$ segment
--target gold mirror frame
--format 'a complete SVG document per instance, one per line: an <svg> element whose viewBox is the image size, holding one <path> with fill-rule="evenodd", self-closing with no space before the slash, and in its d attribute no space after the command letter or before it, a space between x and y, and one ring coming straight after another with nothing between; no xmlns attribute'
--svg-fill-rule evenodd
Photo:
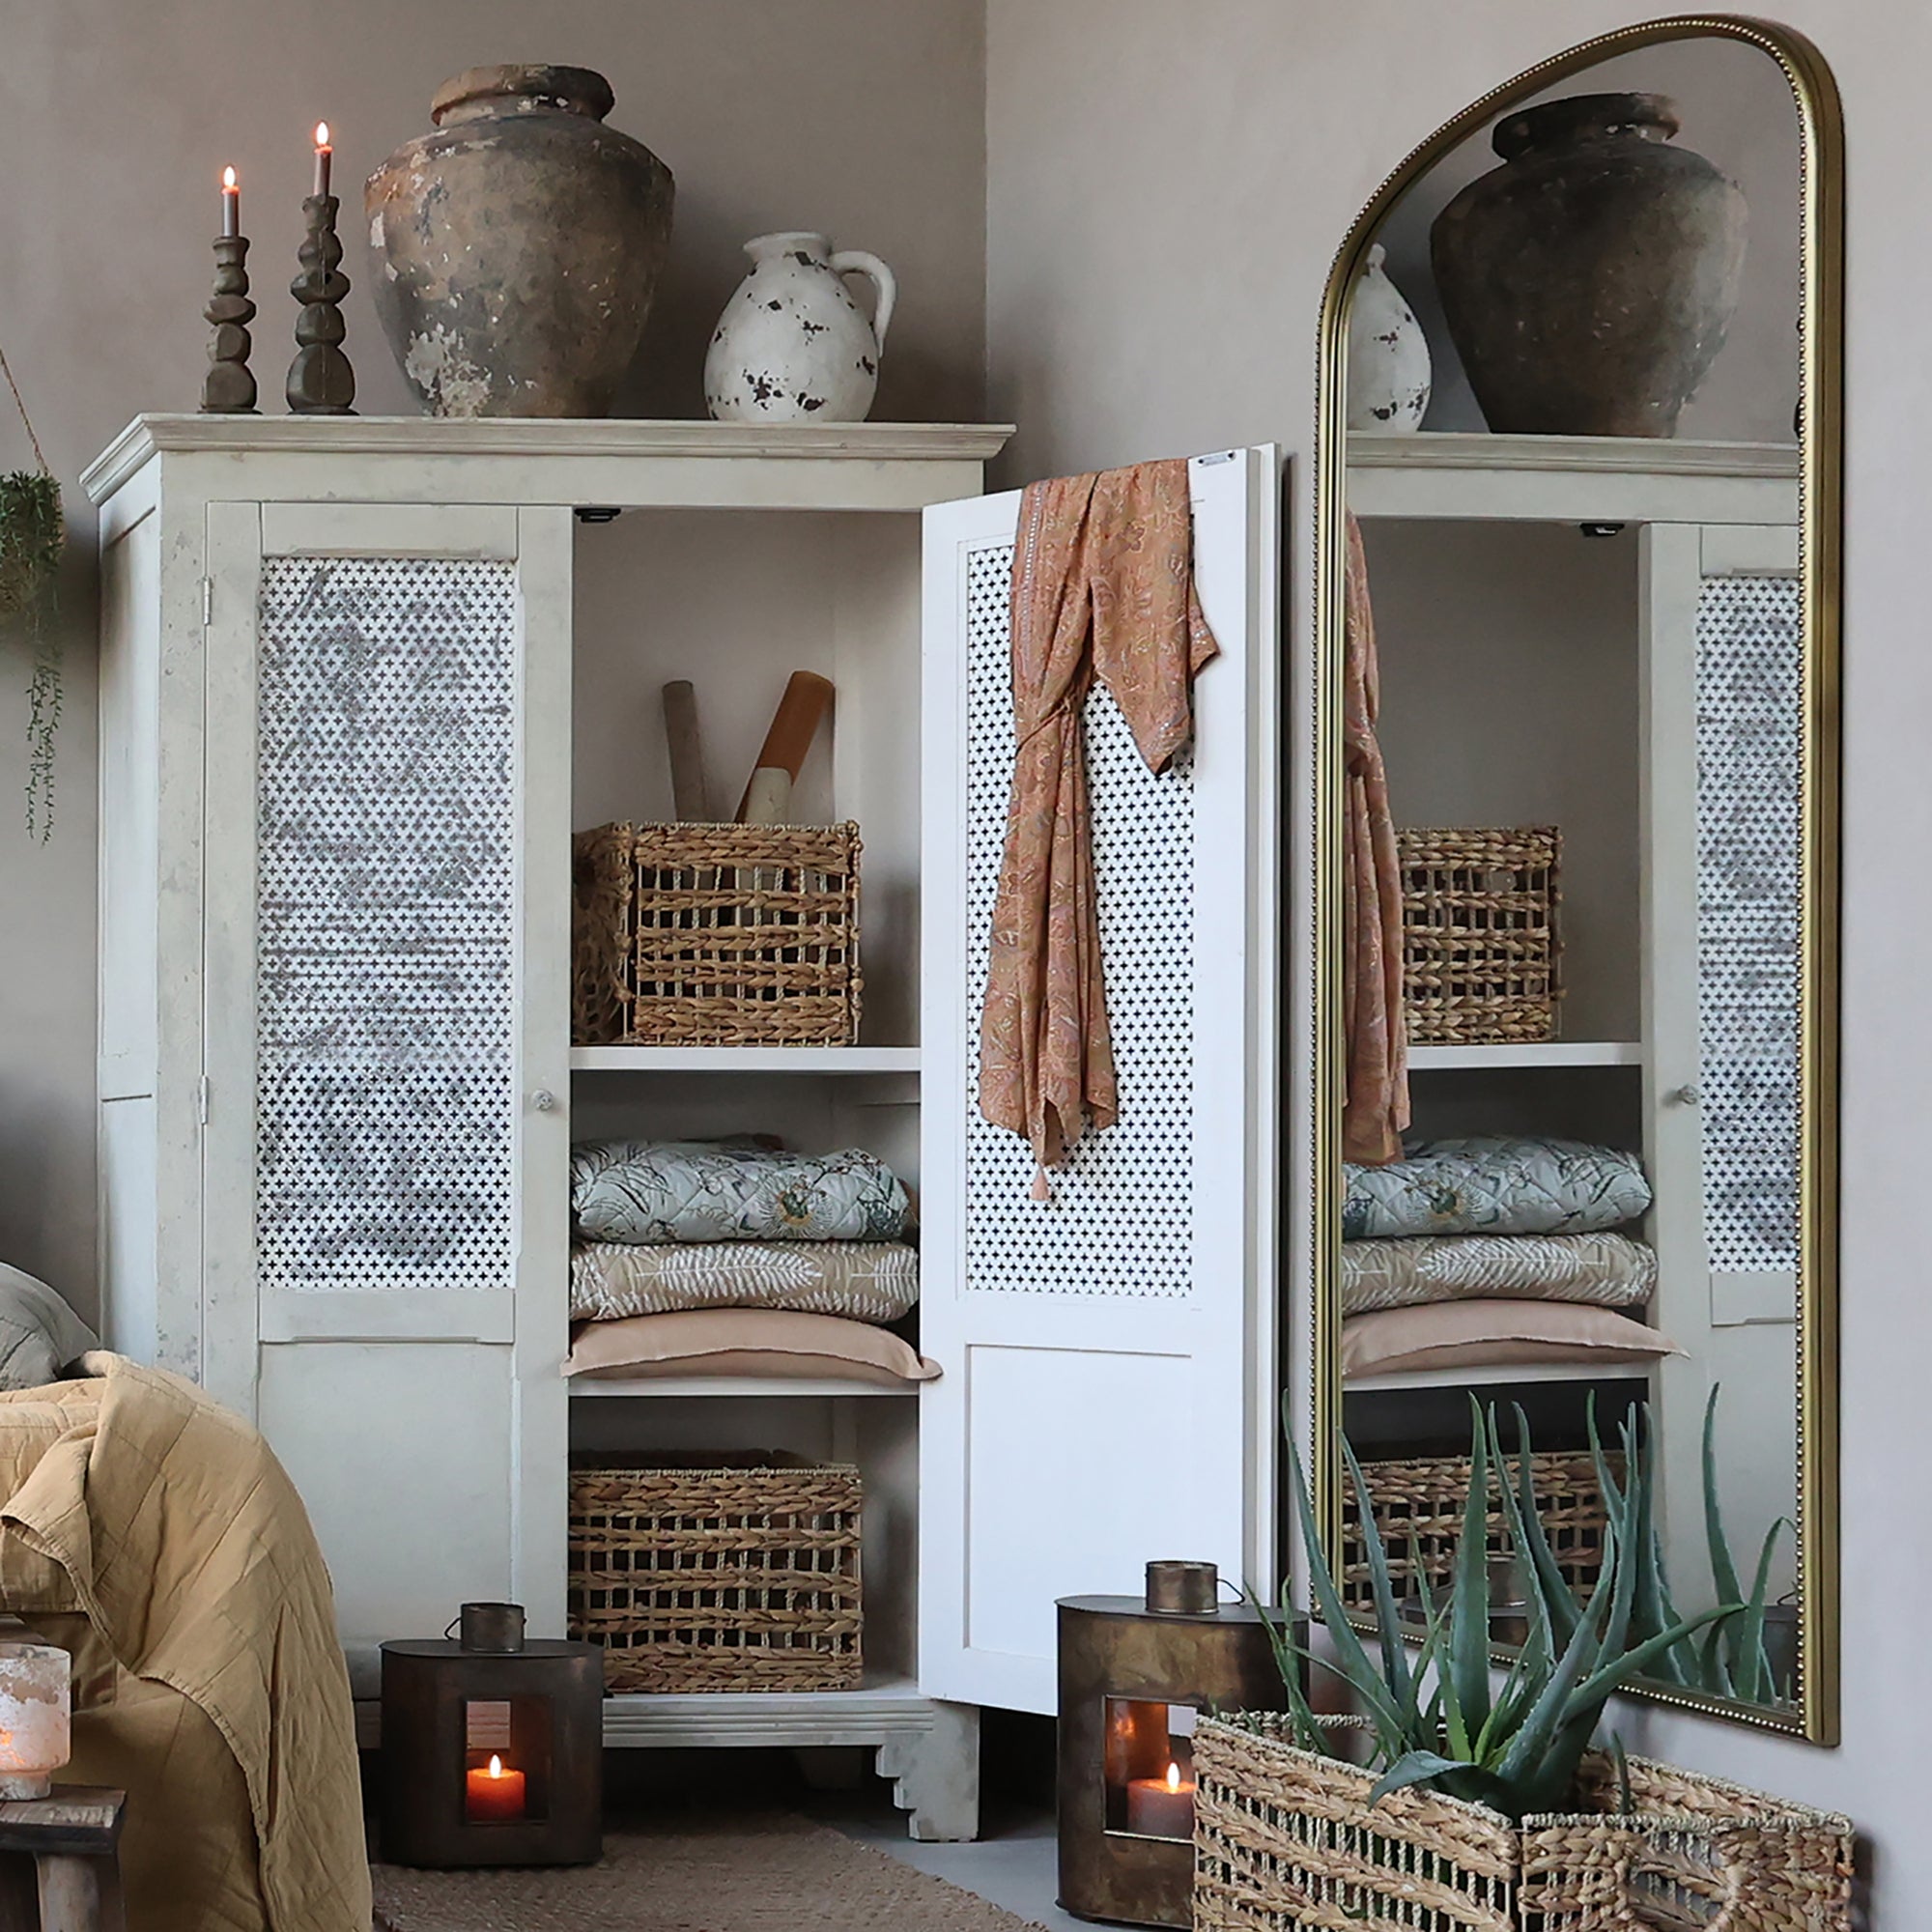
<svg viewBox="0 0 1932 1932"><path fill-rule="evenodd" d="M1790 85L1800 121L1801 324L1801 572L1804 626L1800 1101L1800 1282L1798 1356L1800 1699L1793 1713L1649 1685L1633 1694L1833 1746L1838 1742L1839 1661L1837 1225L1838 1109L1839 632L1842 463L1843 134L1837 85L1817 48L1794 30L1740 16L1691 14L1641 23L1593 39L1530 68L1471 103L1412 151L1387 177L1351 226L1329 273L1320 321L1316 481L1315 953L1313 1285L1313 1463L1317 1506L1329 1549L1340 1551L1343 1506L1339 1278L1341 1128L1345 1085L1341 958L1343 595L1346 551L1348 298L1376 230L1401 195L1447 154L1519 100L1610 57L1672 41L1718 37L1748 43L1775 60Z"/></svg>

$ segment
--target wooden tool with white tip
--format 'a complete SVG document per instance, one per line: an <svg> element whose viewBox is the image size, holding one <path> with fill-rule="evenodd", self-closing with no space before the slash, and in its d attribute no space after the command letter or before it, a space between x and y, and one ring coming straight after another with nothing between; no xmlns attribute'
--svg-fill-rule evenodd
<svg viewBox="0 0 1932 1932"><path fill-rule="evenodd" d="M835 694L833 682L815 673L800 670L792 674L777 709L737 814L738 822L752 824L783 824L789 819L792 789L822 722L830 713Z"/></svg>

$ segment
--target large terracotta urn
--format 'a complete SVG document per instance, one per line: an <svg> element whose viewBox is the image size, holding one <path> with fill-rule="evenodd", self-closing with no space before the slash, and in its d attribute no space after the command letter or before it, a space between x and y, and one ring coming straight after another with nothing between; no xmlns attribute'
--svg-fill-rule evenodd
<svg viewBox="0 0 1932 1932"><path fill-rule="evenodd" d="M429 413L447 416L584 417L608 414L639 348L671 230L673 183L669 170L639 142L602 124L615 98L603 75L579 68L515 65L470 69L443 84L431 102L436 130L405 143L368 181L365 191L379 316L405 374Z"/></svg>
<svg viewBox="0 0 1932 1932"><path fill-rule="evenodd" d="M1744 195L1709 159L1671 143L1680 126L1673 102L1655 94L1606 94L1568 98L1509 114L1494 128L1492 144L1506 163L1465 186L1438 215L1432 231L1432 260L1449 328L1490 429L1497 433L1668 437L1722 348L1738 300L1748 216Z"/></svg>

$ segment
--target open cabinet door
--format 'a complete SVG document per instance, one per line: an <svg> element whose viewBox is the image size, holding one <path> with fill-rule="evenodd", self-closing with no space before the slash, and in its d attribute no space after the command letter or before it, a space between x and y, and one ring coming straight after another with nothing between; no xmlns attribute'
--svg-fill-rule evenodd
<svg viewBox="0 0 1932 1932"><path fill-rule="evenodd" d="M1083 1138L1039 1205L1027 1144L978 1114L978 1030L1013 762L1009 597L1019 493L936 506L924 514L922 1343L945 1375L921 1394L921 1688L938 1697L1047 1713L1055 1707L1055 1599L1081 1593L1139 1593L1150 1558L1208 1558L1228 1579L1271 1588L1276 1370L1273 1309L1276 547L1280 455L1260 447L1203 456L1192 463L1197 582L1222 655L1198 679L1196 748L1157 778L1142 762L1111 696L1096 686L1085 710L1104 966L1122 1104L1115 1126Z"/></svg>

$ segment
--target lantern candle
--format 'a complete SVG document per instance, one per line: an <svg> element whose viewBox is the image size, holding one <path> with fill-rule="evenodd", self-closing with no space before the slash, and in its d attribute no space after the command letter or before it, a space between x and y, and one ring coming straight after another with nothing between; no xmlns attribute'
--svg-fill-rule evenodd
<svg viewBox="0 0 1932 1932"><path fill-rule="evenodd" d="M492 1755L487 1767L469 1770L467 1776L466 1817L471 1823L516 1822L524 1818L526 1810L526 1775L522 1771L504 1767L499 1756Z"/></svg>
<svg viewBox="0 0 1932 1932"><path fill-rule="evenodd" d="M330 173L332 150L328 126L326 121L317 124L314 133L315 153L314 198L325 198L330 194Z"/></svg>
<svg viewBox="0 0 1932 1932"><path fill-rule="evenodd" d="M234 239L240 236L239 200L239 182L236 168L227 165L222 173L222 219L220 232L222 239Z"/></svg>
<svg viewBox="0 0 1932 1932"><path fill-rule="evenodd" d="M1127 1787L1127 1830L1134 1833L1157 1837L1191 1839L1193 1835L1195 1784L1191 1778L1183 1778L1179 1763L1171 1761L1163 1777L1133 1779Z"/></svg>
<svg viewBox="0 0 1932 1932"><path fill-rule="evenodd" d="M68 1653L56 1647L25 1642L0 1642L0 1801L44 1798L51 1788L51 1774L67 1765L70 1755L71 1662Z"/></svg>

